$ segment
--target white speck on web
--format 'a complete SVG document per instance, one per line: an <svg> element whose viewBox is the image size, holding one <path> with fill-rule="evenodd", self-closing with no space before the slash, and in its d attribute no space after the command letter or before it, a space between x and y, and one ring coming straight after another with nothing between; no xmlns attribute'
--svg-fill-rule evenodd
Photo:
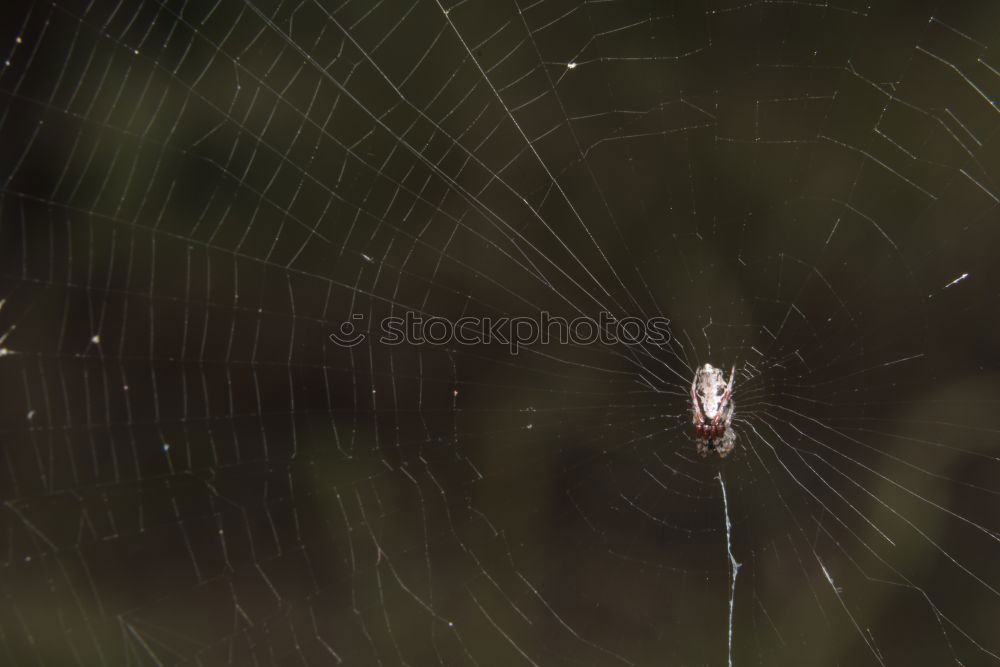
<svg viewBox="0 0 1000 667"><path fill-rule="evenodd" d="M965 272L960 275L942 287L936 292L928 294L928 298L933 298L936 294L941 292L959 283L964 281L969 278L972 274Z"/></svg>
<svg viewBox="0 0 1000 667"><path fill-rule="evenodd" d="M971 275L967 272L962 274L943 287L942 289L946 289L963 281Z"/></svg>

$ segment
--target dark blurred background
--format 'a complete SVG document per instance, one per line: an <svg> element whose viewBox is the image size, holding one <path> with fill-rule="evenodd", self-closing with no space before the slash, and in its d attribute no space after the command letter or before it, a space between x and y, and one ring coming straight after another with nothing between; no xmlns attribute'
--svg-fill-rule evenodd
<svg viewBox="0 0 1000 667"><path fill-rule="evenodd" d="M10 3L0 23L0 316L0 494L0 663L14 665L433 665L995 664L1000 660L995 628L1000 608L996 259L1000 195L1000 5L989 2L496 2L492 0L345 2L58 2ZM566 317L669 317L673 339L666 346L534 345L512 356L504 345L335 345L327 336L357 313L370 325L389 315L535 317L542 311ZM698 458L690 433L690 379L702 363L736 368L736 450L726 460ZM729 551L741 565L733 590Z"/></svg>

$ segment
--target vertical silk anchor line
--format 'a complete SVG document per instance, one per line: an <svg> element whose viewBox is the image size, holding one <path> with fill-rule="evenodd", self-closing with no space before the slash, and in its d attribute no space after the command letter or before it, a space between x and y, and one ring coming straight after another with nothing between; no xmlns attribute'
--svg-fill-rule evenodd
<svg viewBox="0 0 1000 667"><path fill-rule="evenodd" d="M726 489L723 477L721 471L716 477L720 482L724 507L726 532L727 551L730 567L730 588L729 603L728 626L728 663L729 667L733 666L732 652L733 644L733 617L735 597L735 589L738 572L741 564L736 561L732 551L731 526Z"/></svg>

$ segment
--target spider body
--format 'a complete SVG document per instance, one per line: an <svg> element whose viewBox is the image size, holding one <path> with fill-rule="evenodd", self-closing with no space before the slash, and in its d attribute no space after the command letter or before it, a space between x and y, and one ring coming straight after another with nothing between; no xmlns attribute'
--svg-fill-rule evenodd
<svg viewBox="0 0 1000 667"><path fill-rule="evenodd" d="M703 457L714 451L720 458L726 457L734 448L735 434L730 428L735 406L732 400L732 391L735 372L735 366L731 372L727 383L723 370L704 363L697 371L692 382L691 393L693 416L694 435L699 454Z"/></svg>

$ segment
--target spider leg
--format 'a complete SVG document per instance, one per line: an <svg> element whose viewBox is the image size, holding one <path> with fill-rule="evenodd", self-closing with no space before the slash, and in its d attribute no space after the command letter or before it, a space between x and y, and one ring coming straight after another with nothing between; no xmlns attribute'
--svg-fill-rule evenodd
<svg viewBox="0 0 1000 667"><path fill-rule="evenodd" d="M699 424L704 420L703 413L701 409L700 400L697 395L696 388L697 374L692 381L691 390L691 397L694 410L693 423Z"/></svg>
<svg viewBox="0 0 1000 667"><path fill-rule="evenodd" d="M722 417L726 412L731 396L735 372L735 365L732 366L730 377L726 389L720 402L720 409L713 419L713 425L718 424Z"/></svg>
<svg viewBox="0 0 1000 667"><path fill-rule="evenodd" d="M730 377L726 388L722 398L721 404L724 406L729 402L732 392L733 385L735 372L735 364L731 370Z"/></svg>

